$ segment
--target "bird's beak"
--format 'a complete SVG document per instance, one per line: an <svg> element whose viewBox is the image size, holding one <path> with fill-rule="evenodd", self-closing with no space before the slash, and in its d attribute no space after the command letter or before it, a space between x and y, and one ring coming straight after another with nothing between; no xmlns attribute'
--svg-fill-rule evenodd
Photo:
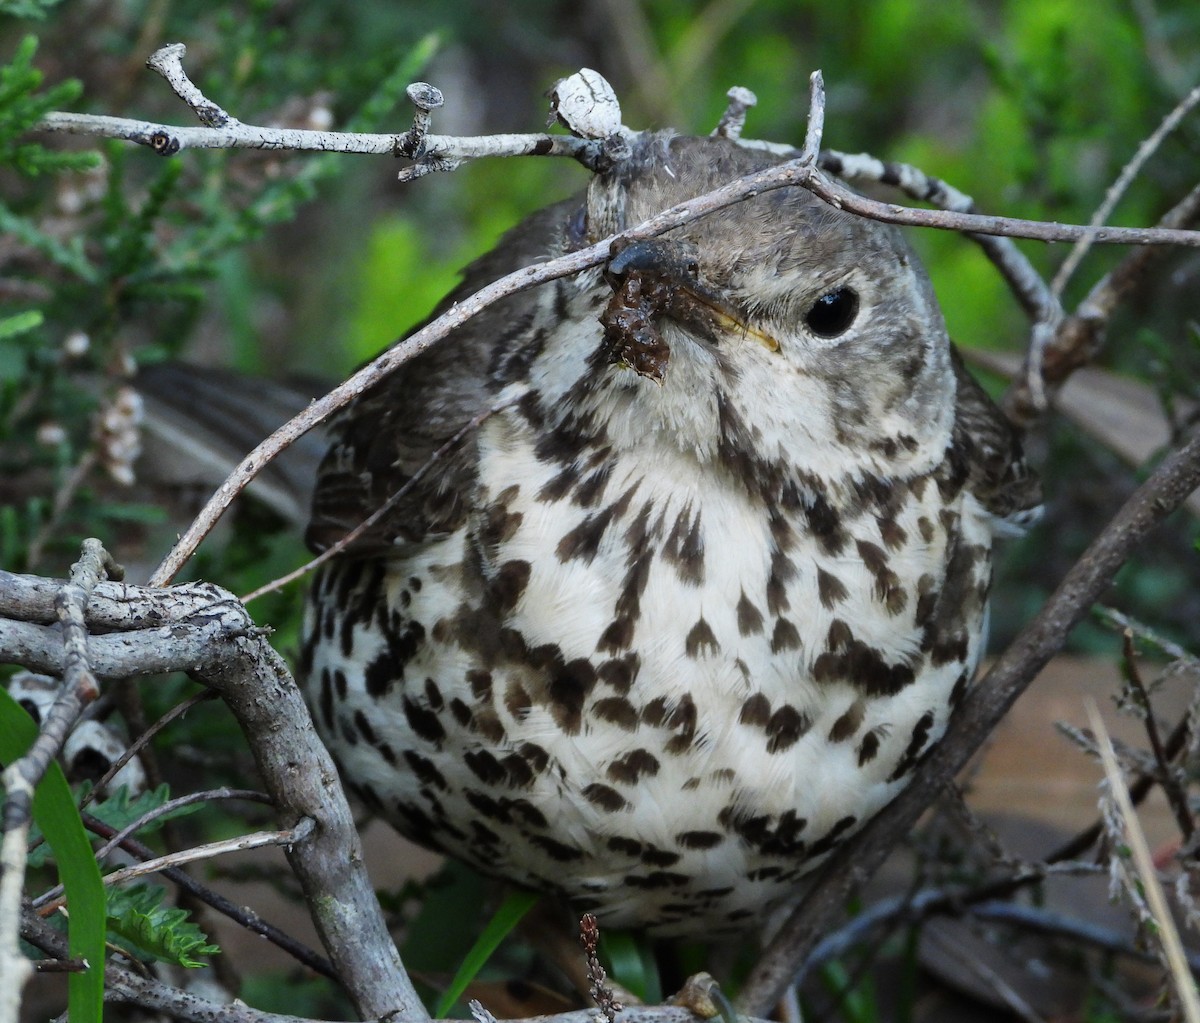
<svg viewBox="0 0 1200 1023"><path fill-rule="evenodd" d="M640 278L639 296L647 316L666 316L715 340L723 333L734 333L754 339L773 352L779 351L780 345L776 338L748 322L720 295L700 282L695 263L680 246L654 239L631 242L612 257L604 268L605 278L618 294L626 287L631 278Z"/></svg>

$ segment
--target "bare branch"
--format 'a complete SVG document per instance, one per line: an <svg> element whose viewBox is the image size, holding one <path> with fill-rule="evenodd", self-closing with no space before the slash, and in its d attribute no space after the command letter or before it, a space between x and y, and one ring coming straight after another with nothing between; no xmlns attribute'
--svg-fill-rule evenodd
<svg viewBox="0 0 1200 1023"><path fill-rule="evenodd" d="M1066 381L1074 371L1092 361L1102 345L1108 321L1117 307L1164 257L1168 250L1144 246L1131 253L1111 271L1098 281L1073 313L1064 320L1053 333L1040 338L1036 336L1023 366L1002 401L1007 417L1019 426L1028 426L1038 418L1047 406L1043 388L1052 391ZM1197 185L1160 220L1160 226L1177 230L1193 223L1200 215L1200 185Z"/></svg>
<svg viewBox="0 0 1200 1023"><path fill-rule="evenodd" d="M167 624L128 633L92 637L88 648L97 678L171 670L188 670L220 694L240 724L281 820L289 826L309 817L318 823L312 835L284 848L304 891L309 908L339 976L360 1013L367 1018L392 1014L415 1022L426 1015L401 963L363 864L361 842L331 758L317 737L300 693L284 663L233 596L213 586L181 587L182 597L175 601L172 592L121 587L118 592L125 605L139 607L147 619ZM53 673L61 672L65 657L54 630L44 625L0 618L0 660L34 664ZM39 590L21 577L0 573L0 593ZM121 618L121 608L107 608L96 617ZM33 607L26 617L43 618L45 606ZM207 594L208 606L199 606L198 595Z"/></svg>
<svg viewBox="0 0 1200 1023"><path fill-rule="evenodd" d="M234 852L269 846L287 846L306 841L314 832L317 824L310 818L304 818L295 827L269 832L259 832L204 844L151 859L104 875L102 879L105 884L116 884L165 869Z"/></svg>
<svg viewBox="0 0 1200 1023"><path fill-rule="evenodd" d="M1040 611L966 695L942 740L930 751L906 789L863 828L815 877L810 889L782 927L748 979L739 1000L743 1012L762 1013L777 1001L798 968L844 905L851 887L877 870L890 849L910 831L920 814L966 763L1023 690L1063 644L1072 628L1082 619L1138 543L1184 501L1200 483L1200 435L1195 435L1180 449L1161 463L1087 549Z"/></svg>
<svg viewBox="0 0 1200 1023"><path fill-rule="evenodd" d="M245 605L266 593L273 592L311 572L343 551L389 512L438 462L449 454L467 434L474 431L493 414L520 401L525 391L501 403L488 408L473 417L433 453L405 482L401 487L365 519L339 540L303 565L279 578L265 584L242 598Z"/></svg>
<svg viewBox="0 0 1200 1023"><path fill-rule="evenodd" d="M278 927L263 919L249 907L237 905L178 868L168 867L162 870L162 876L200 902L204 903L242 927L274 944L305 967L336 982L341 980L329 960L292 937ZM121 849L142 860L152 859L155 854L150 848L130 837L120 840ZM88 830L110 840L116 836L117 830L84 812L82 819Z"/></svg>
<svg viewBox="0 0 1200 1023"><path fill-rule="evenodd" d="M728 106L711 134L732 139L740 139L741 133L744 127L748 110L757 104L757 96L750 90L740 86L733 86L727 92Z"/></svg>
<svg viewBox="0 0 1200 1023"><path fill-rule="evenodd" d="M1189 92L1165 117L1154 132L1141 143L1134 155L1108 190L1103 201L1091 219L1091 226L1099 226L1106 221L1119 201L1142 168L1168 135L1174 130L1188 113L1200 103L1200 84ZM1052 282L1051 287L1055 295L1061 295L1070 279L1091 247L1091 239L1085 236L1077 242L1059 268Z"/></svg>
<svg viewBox="0 0 1200 1023"><path fill-rule="evenodd" d="M266 794L250 790L238 790L223 788L193 793L169 800L141 816L112 836L95 853L96 861L102 861L115 849L121 846L127 838L156 820L190 805L226 799L247 799L271 805L271 800ZM49 905L64 894L65 888L61 883L30 901L35 910ZM174 864L161 864L154 872L169 870ZM143 863L150 862L154 857L144 858Z"/></svg>

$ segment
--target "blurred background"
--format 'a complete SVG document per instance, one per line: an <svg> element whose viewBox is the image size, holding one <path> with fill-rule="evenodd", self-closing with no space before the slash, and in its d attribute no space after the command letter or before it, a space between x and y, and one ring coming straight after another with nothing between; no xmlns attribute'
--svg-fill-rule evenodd
<svg viewBox="0 0 1200 1023"><path fill-rule="evenodd" d="M185 68L207 96L246 123L402 133L412 121L403 88L414 79L437 84L447 99L432 121L436 134L542 131L549 87L583 65L598 70L616 87L627 126L709 133L735 84L758 94L745 135L788 143L803 139L809 72L822 69L828 94L825 146L913 163L973 196L983 212L1085 224L1141 141L1200 79L1200 6L1193 0L843 0L570 0L483 2L120 0L0 0L0 505L0 568L62 575L84 536L99 535L141 583L211 488L202 478L168 492L149 486L137 457L143 403L134 384L137 368L179 359L268 377L297 376L335 382L423 319L465 266L530 211L584 187L586 172L566 160L488 160L399 186L389 157L192 151L165 160L138 146L26 132L46 110L65 109L192 125L189 111L143 63L163 43L186 42ZM1025 622L1145 473L1061 417L1052 417L1028 445L1046 481L1048 518L1025 539L1006 545L995 589L992 644L998 648ZM1200 253L1180 250L1166 259L1115 319L1099 365L1135 385L1143 402L1128 428L1159 448L1191 422L1200 392ZM1021 353L1029 327L998 275L971 243L947 232L910 233L929 268L953 336L965 349ZM1194 650L1200 648L1200 577L1195 520L1179 514L1121 574L1109 602ZM305 560L296 529L277 508L247 499L190 564L188 572L244 594ZM1164 142L1118 206L1112 222L1148 226L1198 182L1200 118L1195 112ZM217 707L196 708L172 735L173 769L235 780L247 769L245 749ZM294 652L302 588L296 585L250 605L257 621L274 626L281 651ZM116 702L133 728L175 703L192 685L179 679ZM1069 310L1123 253L1094 248L1065 292ZM1095 619L1075 630L1073 649L1117 660L1121 637ZM1051 276L1067 247L1020 243L1038 268ZM461 908L479 905L479 889L466 880L442 889ZM436 923L454 910L432 901L424 913ZM244 874L278 882L277 870L247 866ZM413 891L403 889L392 904L399 914ZM1003 806L1012 792L1000 785L992 799ZM209 831L230 825L214 814Z"/></svg>

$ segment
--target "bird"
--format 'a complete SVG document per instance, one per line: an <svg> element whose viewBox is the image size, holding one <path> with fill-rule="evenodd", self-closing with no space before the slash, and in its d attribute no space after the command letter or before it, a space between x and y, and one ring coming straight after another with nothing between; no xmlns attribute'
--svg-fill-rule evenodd
<svg viewBox="0 0 1200 1023"><path fill-rule="evenodd" d="M663 936L746 932L802 890L806 877L900 791L968 688L985 646L993 544L1031 522L1041 497L1016 433L955 353L928 276L898 229L833 208L797 185L765 192L657 236L614 244L605 264L499 301L362 395L331 425L306 536L313 550L325 551L374 514L371 523L319 570L308 594L299 669L315 724L353 790L404 835L501 880L549 895L607 925ZM618 235L664 209L783 159L727 138L640 132L625 159L595 173L583 195L535 213L471 266L443 309L510 271Z"/></svg>

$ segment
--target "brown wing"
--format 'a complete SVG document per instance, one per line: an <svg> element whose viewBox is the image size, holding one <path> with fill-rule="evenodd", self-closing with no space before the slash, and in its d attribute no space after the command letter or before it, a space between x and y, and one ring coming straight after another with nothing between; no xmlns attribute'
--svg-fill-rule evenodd
<svg viewBox="0 0 1200 1023"><path fill-rule="evenodd" d="M1039 518L1042 507L1042 493L1039 479L1026 462L1019 433L966 368L959 352L952 348L957 387L954 447L967 454L967 489L1000 521L1006 524L1012 532L1020 532Z"/></svg>
<svg viewBox="0 0 1200 1023"><path fill-rule="evenodd" d="M472 419L493 404L499 391L523 369L523 357L546 336L541 324L553 300L553 285L503 299L409 362L355 401L331 426L331 444L320 466L306 541L317 552L331 546L396 495L412 475L428 463L436 451ZM349 548L356 553L392 549L398 544L453 530L464 518L476 477L476 440L474 432L463 437L448 454L434 462L416 484ZM497 246L465 270L463 282L434 310L433 317L501 276L554 255L566 245L566 224L578 201L555 205L532 216L504 237Z"/></svg>

